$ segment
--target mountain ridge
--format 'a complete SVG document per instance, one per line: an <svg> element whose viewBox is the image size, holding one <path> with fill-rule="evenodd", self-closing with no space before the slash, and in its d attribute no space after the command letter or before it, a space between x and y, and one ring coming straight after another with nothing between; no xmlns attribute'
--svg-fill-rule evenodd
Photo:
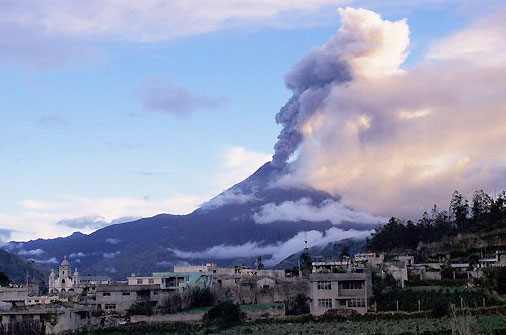
<svg viewBox="0 0 506 335"><path fill-rule="evenodd" d="M247 246L252 243L257 249L267 246L276 246L305 232L317 232L324 234L335 225L327 219L318 219L310 218L295 220L289 218L275 219L266 223L257 223L254 216L268 208L289 204L292 205L303 200L306 205L318 207L330 203L338 203L339 198L328 193L310 188L279 187L274 184L286 173L286 169L276 168L268 162L262 166L249 177L216 196L191 213L184 215L161 214L124 223L119 223L105 227L87 235L77 232L67 237L45 240L41 239L24 242L9 242L8 247L17 254L33 250L41 250L36 260L57 267L64 255L68 255L70 261L83 274L106 274L116 278L123 278L133 272L141 274L166 270L177 263L186 263L190 260L204 262L211 259L204 257L190 257L182 258L175 250L183 253L202 252L217 246ZM252 265L256 256L238 255L232 253L229 258L220 257L211 260L221 265L243 263ZM360 227L360 222L352 225L354 229L360 230L371 226ZM350 224L343 221L341 229L350 229ZM301 241L300 250L304 247Z"/></svg>

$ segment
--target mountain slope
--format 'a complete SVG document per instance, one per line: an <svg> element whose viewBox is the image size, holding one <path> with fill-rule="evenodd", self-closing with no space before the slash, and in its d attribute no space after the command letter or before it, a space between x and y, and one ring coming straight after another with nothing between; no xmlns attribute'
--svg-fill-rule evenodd
<svg viewBox="0 0 506 335"><path fill-rule="evenodd" d="M177 215L163 214L126 223L111 225L88 235L76 233L68 237L46 240L40 239L23 243L11 242L8 246L17 252L40 249L44 251L39 256L41 262L53 262L53 266L58 266L53 256L60 260L67 254L73 266L78 266L81 274L108 274L120 279L132 272L143 273L166 270L174 264L184 262L204 262L212 258L205 251L214 247L215 253L223 252L222 246L238 246L239 253L232 250L229 256L221 254L213 258L216 263L224 265L240 263L252 263L258 249L267 246L275 246L294 237L303 232L322 233L335 226L329 220L310 218L298 219L279 217L268 222L258 223L254 217L269 205L271 209L286 203L293 204L304 199L305 203L316 207L331 203L337 203L340 199L327 193L308 188L280 188L272 185L287 172L267 163L248 178L212 199L190 214L186 215ZM344 221L339 228L346 229L353 227L358 230L371 229L370 225L352 224ZM244 247L257 248L250 254L244 251ZM301 249L305 246L301 241L295 248Z"/></svg>
<svg viewBox="0 0 506 335"><path fill-rule="evenodd" d="M49 274L49 270L46 267L24 259L16 255L10 253L0 249L0 272L6 274L13 283L18 284L22 284L26 283L27 275L29 276L29 280L32 282L38 283L42 281L46 281Z"/></svg>

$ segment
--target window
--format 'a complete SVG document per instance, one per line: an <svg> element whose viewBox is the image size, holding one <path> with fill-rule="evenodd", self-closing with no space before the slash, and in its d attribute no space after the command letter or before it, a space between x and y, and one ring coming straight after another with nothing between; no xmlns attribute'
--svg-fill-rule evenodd
<svg viewBox="0 0 506 335"><path fill-rule="evenodd" d="M340 288L343 289L362 289L363 287L363 282L361 281L342 281L344 282L340 282Z"/></svg>
<svg viewBox="0 0 506 335"><path fill-rule="evenodd" d="M144 282L143 281L142 279L137 279L137 284L140 285Z"/></svg>
<svg viewBox="0 0 506 335"><path fill-rule="evenodd" d="M155 296L159 294L159 292L157 291L153 291L153 295Z"/></svg>
<svg viewBox="0 0 506 335"><path fill-rule="evenodd" d="M111 293L109 292L103 292L102 295L105 296L111 296Z"/></svg>
<svg viewBox="0 0 506 335"><path fill-rule="evenodd" d="M365 299L361 298L357 298L359 299L349 299L348 303L348 307L365 307Z"/></svg>
<svg viewBox="0 0 506 335"><path fill-rule="evenodd" d="M331 290L331 282L329 281L319 281L318 280L317 285L318 290Z"/></svg>
<svg viewBox="0 0 506 335"><path fill-rule="evenodd" d="M332 299L318 299L318 307L321 308L332 308Z"/></svg>
<svg viewBox="0 0 506 335"><path fill-rule="evenodd" d="M347 303L346 305L346 299L336 299L336 306L346 307Z"/></svg>
<svg viewBox="0 0 506 335"><path fill-rule="evenodd" d="M148 280L149 284L154 284L154 279L150 279Z"/></svg>
<svg viewBox="0 0 506 335"><path fill-rule="evenodd" d="M122 292L122 295L125 296L129 296L130 294L130 292Z"/></svg>
<svg viewBox="0 0 506 335"><path fill-rule="evenodd" d="M112 310L116 309L116 304L104 304L104 309L107 310Z"/></svg>

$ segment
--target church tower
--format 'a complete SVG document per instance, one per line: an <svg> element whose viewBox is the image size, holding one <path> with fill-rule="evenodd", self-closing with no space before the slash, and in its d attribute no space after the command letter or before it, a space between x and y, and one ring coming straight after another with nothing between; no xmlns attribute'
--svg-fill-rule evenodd
<svg viewBox="0 0 506 335"><path fill-rule="evenodd" d="M59 268L59 278L66 278L71 277L70 268L70 264L67 259L67 256L65 255L63 260Z"/></svg>
<svg viewBox="0 0 506 335"><path fill-rule="evenodd" d="M49 276L49 292L51 293L55 291L55 280L56 275L53 268L52 270L51 268L51 272Z"/></svg>

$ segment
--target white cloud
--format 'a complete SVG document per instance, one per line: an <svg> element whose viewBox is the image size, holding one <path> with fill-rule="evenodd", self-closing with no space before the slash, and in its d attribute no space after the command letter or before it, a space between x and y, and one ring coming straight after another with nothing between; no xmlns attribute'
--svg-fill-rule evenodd
<svg viewBox="0 0 506 335"><path fill-rule="evenodd" d="M303 220L316 222L329 221L336 226L346 222L375 225L387 222L386 218L374 216L368 213L356 211L346 207L340 203L329 199L324 201L318 206L314 206L309 198L303 198L296 201L285 201L278 205L274 203L270 203L263 205L257 213L254 213L253 218L257 224L265 224L280 221L289 221L294 222Z"/></svg>
<svg viewBox="0 0 506 335"><path fill-rule="evenodd" d="M225 149L222 155L223 161L223 167L221 172L219 172L216 178L218 188L222 190L226 189L248 177L260 167L271 160L271 155L266 153L250 151L243 147L239 146L234 146Z"/></svg>
<svg viewBox="0 0 506 335"><path fill-rule="evenodd" d="M442 39L430 48L427 57L434 60L460 60L469 61L481 66L487 65L503 67L506 61L506 49L504 46L506 43L506 22L504 18L506 14L506 8L500 8L495 14L479 21L470 27L449 37Z"/></svg>
<svg viewBox="0 0 506 335"><path fill-rule="evenodd" d="M15 2L3 5L4 21L15 24L36 28L49 34L56 34L66 36L107 36L139 41L155 41L208 32L229 28L249 26L260 23L269 25L269 21L278 18L271 24L282 25L284 20L287 25L295 25L303 13L313 13L327 5L337 6L340 0L315 0L311 1L301 0L208 0L204 1L194 0L179 1L173 0L148 0L141 2L130 0L120 2L111 0L71 1L52 0L34 3L26 0L20 0ZM292 18L277 15L292 12ZM299 11L298 15L293 11Z"/></svg>
<svg viewBox="0 0 506 335"><path fill-rule="evenodd" d="M115 245L120 243L122 241L119 239L109 238L108 237L105 241L110 244L111 244Z"/></svg>
<svg viewBox="0 0 506 335"><path fill-rule="evenodd" d="M75 258L84 257L88 256L86 254L80 251L76 253L72 253L67 257L71 258Z"/></svg>
<svg viewBox="0 0 506 335"><path fill-rule="evenodd" d="M44 264L57 264L59 263L57 259L54 257L51 258L46 260L36 259L31 258L28 260L35 262L35 263Z"/></svg>
<svg viewBox="0 0 506 335"><path fill-rule="evenodd" d="M163 213L180 214L186 214L197 208L199 204L208 199L208 195L196 196L176 196L164 199L135 198L131 197L115 197L93 198L83 196L68 195L55 197L49 201L29 200L21 201L22 211L11 213L0 213L0 223L3 228L11 229L10 240L26 240L36 238L52 238L69 235L78 230L87 234L107 225L131 221L141 217L148 217Z"/></svg>
<svg viewBox="0 0 506 335"><path fill-rule="evenodd" d="M121 253L119 252L121 251L117 251L115 252L107 253L103 253L103 257L106 258L110 259L114 258Z"/></svg>
<svg viewBox="0 0 506 335"><path fill-rule="evenodd" d="M201 208L206 209L212 209L220 207L229 204L242 204L257 200L254 193L245 194L238 190L232 189L224 192L215 197L209 201L206 202L201 205Z"/></svg>
<svg viewBox="0 0 506 335"><path fill-rule="evenodd" d="M41 249L37 249L29 250L28 251L21 249L23 250L21 250L17 252L19 255L26 256L38 256L44 253L45 253L45 251Z"/></svg>
<svg viewBox="0 0 506 335"><path fill-rule="evenodd" d="M258 256L271 256L264 263L269 266L275 265L287 257L303 249L307 240L307 247L320 246L332 242L345 239L363 239L371 235L372 231L343 230L335 227L333 227L323 233L315 230L310 231L300 232L290 239L286 241L268 245L263 245L259 242L253 241L248 242L242 245L225 245L225 244L214 246L203 251L195 252L188 252L172 249L168 249L177 257L185 259L195 258L200 259L231 259L243 257L251 258Z"/></svg>

